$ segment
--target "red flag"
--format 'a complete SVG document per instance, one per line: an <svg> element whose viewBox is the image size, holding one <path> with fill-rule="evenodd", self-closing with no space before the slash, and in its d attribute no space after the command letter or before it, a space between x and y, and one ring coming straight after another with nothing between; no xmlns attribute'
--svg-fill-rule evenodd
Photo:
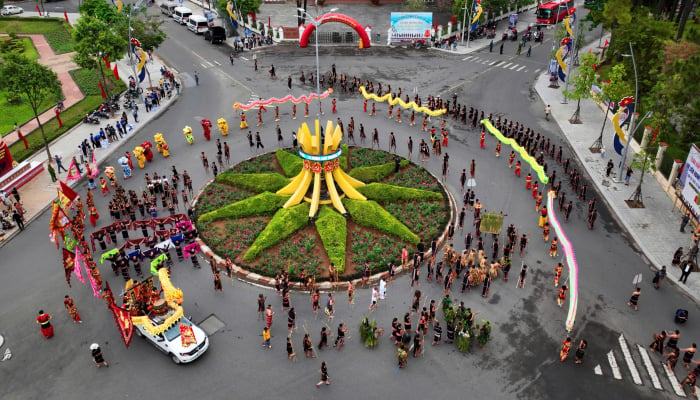
<svg viewBox="0 0 700 400"><path fill-rule="evenodd" d="M603 47L604 48L606 48L607 47L609 43L609 42L607 38Z"/></svg>
<svg viewBox="0 0 700 400"><path fill-rule="evenodd" d="M35 7L37 11L39 14L39 16L43 16L42 15L41 11L38 5L35 5Z"/></svg>
<svg viewBox="0 0 700 400"><path fill-rule="evenodd" d="M119 77L118 70L116 62L113 69L113 71L115 78L115 79L119 80Z"/></svg>
<svg viewBox="0 0 700 400"><path fill-rule="evenodd" d="M116 305L113 293L110 286L108 282L105 282L105 288L103 293L103 297L107 302L110 307L114 305Z"/></svg>
<svg viewBox="0 0 700 400"><path fill-rule="evenodd" d="M64 17L66 22L69 22L68 15L67 17L67 13L64 9Z"/></svg>
<svg viewBox="0 0 700 400"><path fill-rule="evenodd" d="M74 253L64 248L63 251L63 265L66 278L69 287L71 287L70 277L74 267L75 263Z"/></svg>
<svg viewBox="0 0 700 400"><path fill-rule="evenodd" d="M101 94L102 98L106 98L106 94L101 81L100 83L99 81L98 86L99 86L101 90Z"/></svg>
<svg viewBox="0 0 700 400"><path fill-rule="evenodd" d="M68 207L79 195L69 186L64 182L59 180L59 189L57 187L59 200L64 208Z"/></svg>
<svg viewBox="0 0 700 400"><path fill-rule="evenodd" d="M131 315L129 311L119 307L115 305L110 305L109 307L112 312L119 331L122 338L128 349L128 347L132 340L134 331L134 327L132 322Z"/></svg>
<svg viewBox="0 0 700 400"><path fill-rule="evenodd" d="M103 59L107 68L111 68L111 65L108 59L108 56L104 56Z"/></svg>

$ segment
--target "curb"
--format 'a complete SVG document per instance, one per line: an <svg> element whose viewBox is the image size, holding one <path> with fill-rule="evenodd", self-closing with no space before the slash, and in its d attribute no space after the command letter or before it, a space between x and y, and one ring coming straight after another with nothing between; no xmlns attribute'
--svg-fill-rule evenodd
<svg viewBox="0 0 700 400"><path fill-rule="evenodd" d="M270 289L274 289L274 278L263 276L257 273L252 272L234 263L232 269L234 275L244 281L266 287ZM449 226L449 222L456 221L456 203L452 195L441 181L427 169L423 168L434 177L440 185L447 196L447 201L450 206L450 218L442 234L438 237L436 249L440 248L447 243L447 237ZM348 281L344 281L334 284L328 281L316 283L316 287L323 292L346 290L348 286ZM194 240L200 245L202 252L207 258L214 257L218 265L225 264L225 259L215 254L211 248L199 237ZM381 278L387 278L390 274L386 271L369 276L369 284L378 283ZM394 269L396 275L408 272L413 265L413 261L411 259L406 266L398 266ZM290 290L303 291L307 290L304 284L297 282L289 282ZM203 192L202 188L192 202L192 207L195 207L196 203ZM430 258L432 255L432 249L428 249L425 253L425 258ZM201 187L204 188L214 181L212 178ZM359 279L350 280L355 284L362 281ZM240 163L261 155L258 155L239 162Z"/></svg>

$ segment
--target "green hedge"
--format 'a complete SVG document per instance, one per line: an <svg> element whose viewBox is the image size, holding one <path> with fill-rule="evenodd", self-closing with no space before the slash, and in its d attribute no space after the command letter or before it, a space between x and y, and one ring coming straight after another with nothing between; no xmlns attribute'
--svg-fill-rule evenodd
<svg viewBox="0 0 700 400"><path fill-rule="evenodd" d="M342 149L342 153L340 158L339 159L339 164L340 168L344 171L348 171L348 167L349 147L347 144L343 144L341 147Z"/></svg>
<svg viewBox="0 0 700 400"><path fill-rule="evenodd" d="M374 201L370 200L366 201L344 198L342 201L354 222L363 226L376 229L384 233L394 235L414 245L419 243L420 238L407 227Z"/></svg>
<svg viewBox="0 0 700 400"><path fill-rule="evenodd" d="M353 168L349 173L350 176L365 183L376 182L382 181L394 173L395 167L395 163L393 162L372 166L361 167ZM404 168L409 165L409 161L403 158L400 163L400 168Z"/></svg>
<svg viewBox="0 0 700 400"><path fill-rule="evenodd" d="M380 203L390 203L406 201L420 200L425 201L442 200L443 197L441 193L426 190L402 187L383 183L370 183L370 184L357 188L358 191L369 199L374 200Z"/></svg>
<svg viewBox="0 0 700 400"><path fill-rule="evenodd" d="M346 238L347 234L346 219L340 214L327 206L323 206L320 211L318 218L315 223L318 232L331 263L335 265L339 274L343 273L345 268L346 254Z"/></svg>
<svg viewBox="0 0 700 400"><path fill-rule="evenodd" d="M273 192L273 193L289 184L290 180L277 173L260 173L248 174L225 173L217 175L216 182L223 183L239 187L259 193L266 192Z"/></svg>
<svg viewBox="0 0 700 400"><path fill-rule="evenodd" d="M284 173L284 175L290 178L294 177L300 173L303 167L303 162L302 158L291 153L285 150L278 148L276 151L277 160Z"/></svg>
<svg viewBox="0 0 700 400"><path fill-rule="evenodd" d="M199 222L215 221L230 218L237 218L267 215L271 215L279 208L283 206L290 196L284 195L279 195L268 192L263 193L223 207L219 209L203 214L199 218Z"/></svg>
<svg viewBox="0 0 700 400"><path fill-rule="evenodd" d="M279 209L265 228L256 239L254 243L250 246L243 257L243 260L249 262L258 257L260 253L285 239L303 227L308 223L308 217L310 206L308 202L302 202L301 204L288 208Z"/></svg>

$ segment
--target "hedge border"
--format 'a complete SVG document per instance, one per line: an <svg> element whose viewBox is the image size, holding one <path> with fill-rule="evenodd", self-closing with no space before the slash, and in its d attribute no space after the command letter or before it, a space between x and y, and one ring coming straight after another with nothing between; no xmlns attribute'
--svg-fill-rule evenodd
<svg viewBox="0 0 700 400"><path fill-rule="evenodd" d="M293 154L283 149L279 148L275 150L277 160L286 177L291 178L299 174L303 167L303 161L300 157Z"/></svg>
<svg viewBox="0 0 700 400"><path fill-rule="evenodd" d="M359 225L379 230L384 233L393 235L413 245L417 245L420 241L419 237L401 222L383 208L376 202L371 200L363 201L344 198L343 202L353 221Z"/></svg>
<svg viewBox="0 0 700 400"><path fill-rule="evenodd" d="M410 201L418 200L425 201L439 201L444 199L442 193L421 189L411 188L375 182L356 188L359 192L369 199L374 200L380 203Z"/></svg>
<svg viewBox="0 0 700 400"><path fill-rule="evenodd" d="M327 206L323 206L319 213L318 218L315 222L316 228L331 263L334 264L339 274L343 273L345 269L346 263L347 250L346 246L347 242L347 226L345 217L341 215Z"/></svg>
<svg viewBox="0 0 700 400"><path fill-rule="evenodd" d="M271 215L287 201L290 196L284 195L278 195L267 191L257 195L223 207L213 211L201 215L198 220L201 222L212 222L228 218L241 218L254 216Z"/></svg>
<svg viewBox="0 0 700 400"><path fill-rule="evenodd" d="M271 220L242 257L242 260L250 262L258 257L260 253L287 238L291 235L295 233L305 225L308 224L308 217L310 206L307 201L295 206L281 209L276 212Z"/></svg>
<svg viewBox="0 0 700 400"><path fill-rule="evenodd" d="M235 186L258 193L269 192L275 192L289 184L289 179L278 173L253 173L249 174L231 173L227 172L218 175L215 180L216 182Z"/></svg>

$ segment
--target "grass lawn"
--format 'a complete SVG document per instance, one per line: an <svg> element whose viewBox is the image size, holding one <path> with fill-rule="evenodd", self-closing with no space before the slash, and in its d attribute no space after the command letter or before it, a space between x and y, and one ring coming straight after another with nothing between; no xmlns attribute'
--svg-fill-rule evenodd
<svg viewBox="0 0 700 400"><path fill-rule="evenodd" d="M51 47L56 54L60 54L74 51L74 44L71 35L71 29L70 24L66 23L64 19L60 18L24 17L3 17L0 21L0 32L5 33L14 32L18 34L43 34Z"/></svg>
<svg viewBox="0 0 700 400"><path fill-rule="evenodd" d="M0 118L0 133L3 137L12 131L14 123L16 122L21 126L35 116L30 106L23 103L17 104L7 104L6 93L4 92L0 92L0 108L5 116L4 118ZM39 108L39 112L42 113L54 105L54 102L45 101Z"/></svg>
<svg viewBox="0 0 700 400"><path fill-rule="evenodd" d="M25 50L23 54L25 58L32 60L37 60L39 57L38 51L35 48L31 39L26 37L22 37L24 38L20 38L24 44Z"/></svg>

